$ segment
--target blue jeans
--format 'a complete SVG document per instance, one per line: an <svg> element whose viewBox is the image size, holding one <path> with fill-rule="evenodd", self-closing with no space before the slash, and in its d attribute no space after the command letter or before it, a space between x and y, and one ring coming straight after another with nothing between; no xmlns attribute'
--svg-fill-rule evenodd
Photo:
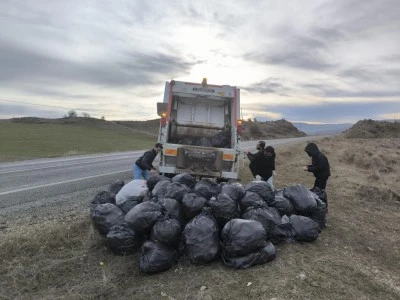
<svg viewBox="0 0 400 300"><path fill-rule="evenodd" d="M143 179L147 180L150 176L150 171L148 170L144 170L140 168L140 167L136 165L136 162L133 167L133 179Z"/></svg>

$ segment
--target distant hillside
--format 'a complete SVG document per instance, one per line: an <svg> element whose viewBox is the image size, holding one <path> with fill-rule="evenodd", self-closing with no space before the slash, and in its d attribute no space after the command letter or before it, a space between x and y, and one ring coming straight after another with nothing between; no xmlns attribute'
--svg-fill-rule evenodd
<svg viewBox="0 0 400 300"><path fill-rule="evenodd" d="M160 119L152 119L154 120L140 121L115 121L116 124L122 125L133 129L139 131L145 132L149 134L157 136L159 131L160 125Z"/></svg>
<svg viewBox="0 0 400 300"><path fill-rule="evenodd" d="M311 124L298 122L294 122L293 125L299 130L304 132L309 135L318 135L331 134L335 134L340 133L348 129L355 124L349 123L325 124Z"/></svg>
<svg viewBox="0 0 400 300"><path fill-rule="evenodd" d="M363 120L359 121L349 129L345 131L344 136L347 138L400 138L400 123L398 122L379 121L371 120Z"/></svg>
<svg viewBox="0 0 400 300"><path fill-rule="evenodd" d="M0 120L0 122L10 122L30 124L56 124L63 125L61 124L75 125L107 129L115 129L129 131L134 131L134 132L156 137L158 133L159 127L159 119L152 120L148 121L109 121L95 118L75 117L69 117L53 119L48 118L26 117L21 118L15 118L4 120Z"/></svg>
<svg viewBox="0 0 400 300"><path fill-rule="evenodd" d="M144 121L109 121L93 118L76 117L70 118L49 119L43 118L28 117L24 118L18 118L7 120L2 120L2 122L11 122L37 124L66 124L79 125L112 129L113 128L121 130L130 130L135 132L152 136L156 136L158 135L160 119L156 119ZM245 129L242 135L242 140L259 139L269 139L280 138L299 137L306 136L307 134L299 130L291 123L285 120L277 120L279 121L253 122L244 121L244 127Z"/></svg>
<svg viewBox="0 0 400 300"><path fill-rule="evenodd" d="M269 139L282 138L299 137L306 136L306 133L300 131L291 123L285 120L277 120L279 121L256 122L244 122L244 127L245 129L242 135L243 140L256 139Z"/></svg>
<svg viewBox="0 0 400 300"><path fill-rule="evenodd" d="M14 118L7 120L0 120L3 122L26 123L24 124L59 124L80 125L92 127L110 128L118 126L113 122L95 118L77 117L72 117L58 118L54 119L48 118L26 117L20 118Z"/></svg>
<svg viewBox="0 0 400 300"><path fill-rule="evenodd" d="M30 118L18 118L14 119L0 120L0 162L40 158L57 157L88 154L95 153L104 153L147 149L154 145L158 137L144 132L139 132L134 129L108 121L91 118L77 117L72 118L52 119Z"/></svg>

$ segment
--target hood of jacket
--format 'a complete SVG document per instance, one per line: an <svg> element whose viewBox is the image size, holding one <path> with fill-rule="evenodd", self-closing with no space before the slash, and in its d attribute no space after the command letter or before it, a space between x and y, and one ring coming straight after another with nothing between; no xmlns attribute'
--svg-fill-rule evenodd
<svg viewBox="0 0 400 300"><path fill-rule="evenodd" d="M304 148L306 149L304 149L306 153L310 156L313 156L319 153L320 152L319 149L315 143L310 143Z"/></svg>

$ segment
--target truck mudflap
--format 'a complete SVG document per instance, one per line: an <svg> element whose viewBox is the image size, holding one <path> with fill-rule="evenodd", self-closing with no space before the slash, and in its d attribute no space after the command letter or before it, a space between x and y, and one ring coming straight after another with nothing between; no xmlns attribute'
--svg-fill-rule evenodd
<svg viewBox="0 0 400 300"><path fill-rule="evenodd" d="M184 147L178 147L177 151L177 155L176 172L179 173L187 172L194 175L206 176L221 177L223 158L223 152L218 150L214 149L200 147L193 147L188 146Z"/></svg>

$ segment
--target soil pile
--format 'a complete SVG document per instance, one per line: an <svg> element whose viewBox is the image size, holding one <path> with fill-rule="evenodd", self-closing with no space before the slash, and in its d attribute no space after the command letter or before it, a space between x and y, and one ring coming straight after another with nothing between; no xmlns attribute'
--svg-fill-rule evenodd
<svg viewBox="0 0 400 300"><path fill-rule="evenodd" d="M363 120L359 121L344 133L345 138L400 138L400 122L377 121L369 119L370 120Z"/></svg>

